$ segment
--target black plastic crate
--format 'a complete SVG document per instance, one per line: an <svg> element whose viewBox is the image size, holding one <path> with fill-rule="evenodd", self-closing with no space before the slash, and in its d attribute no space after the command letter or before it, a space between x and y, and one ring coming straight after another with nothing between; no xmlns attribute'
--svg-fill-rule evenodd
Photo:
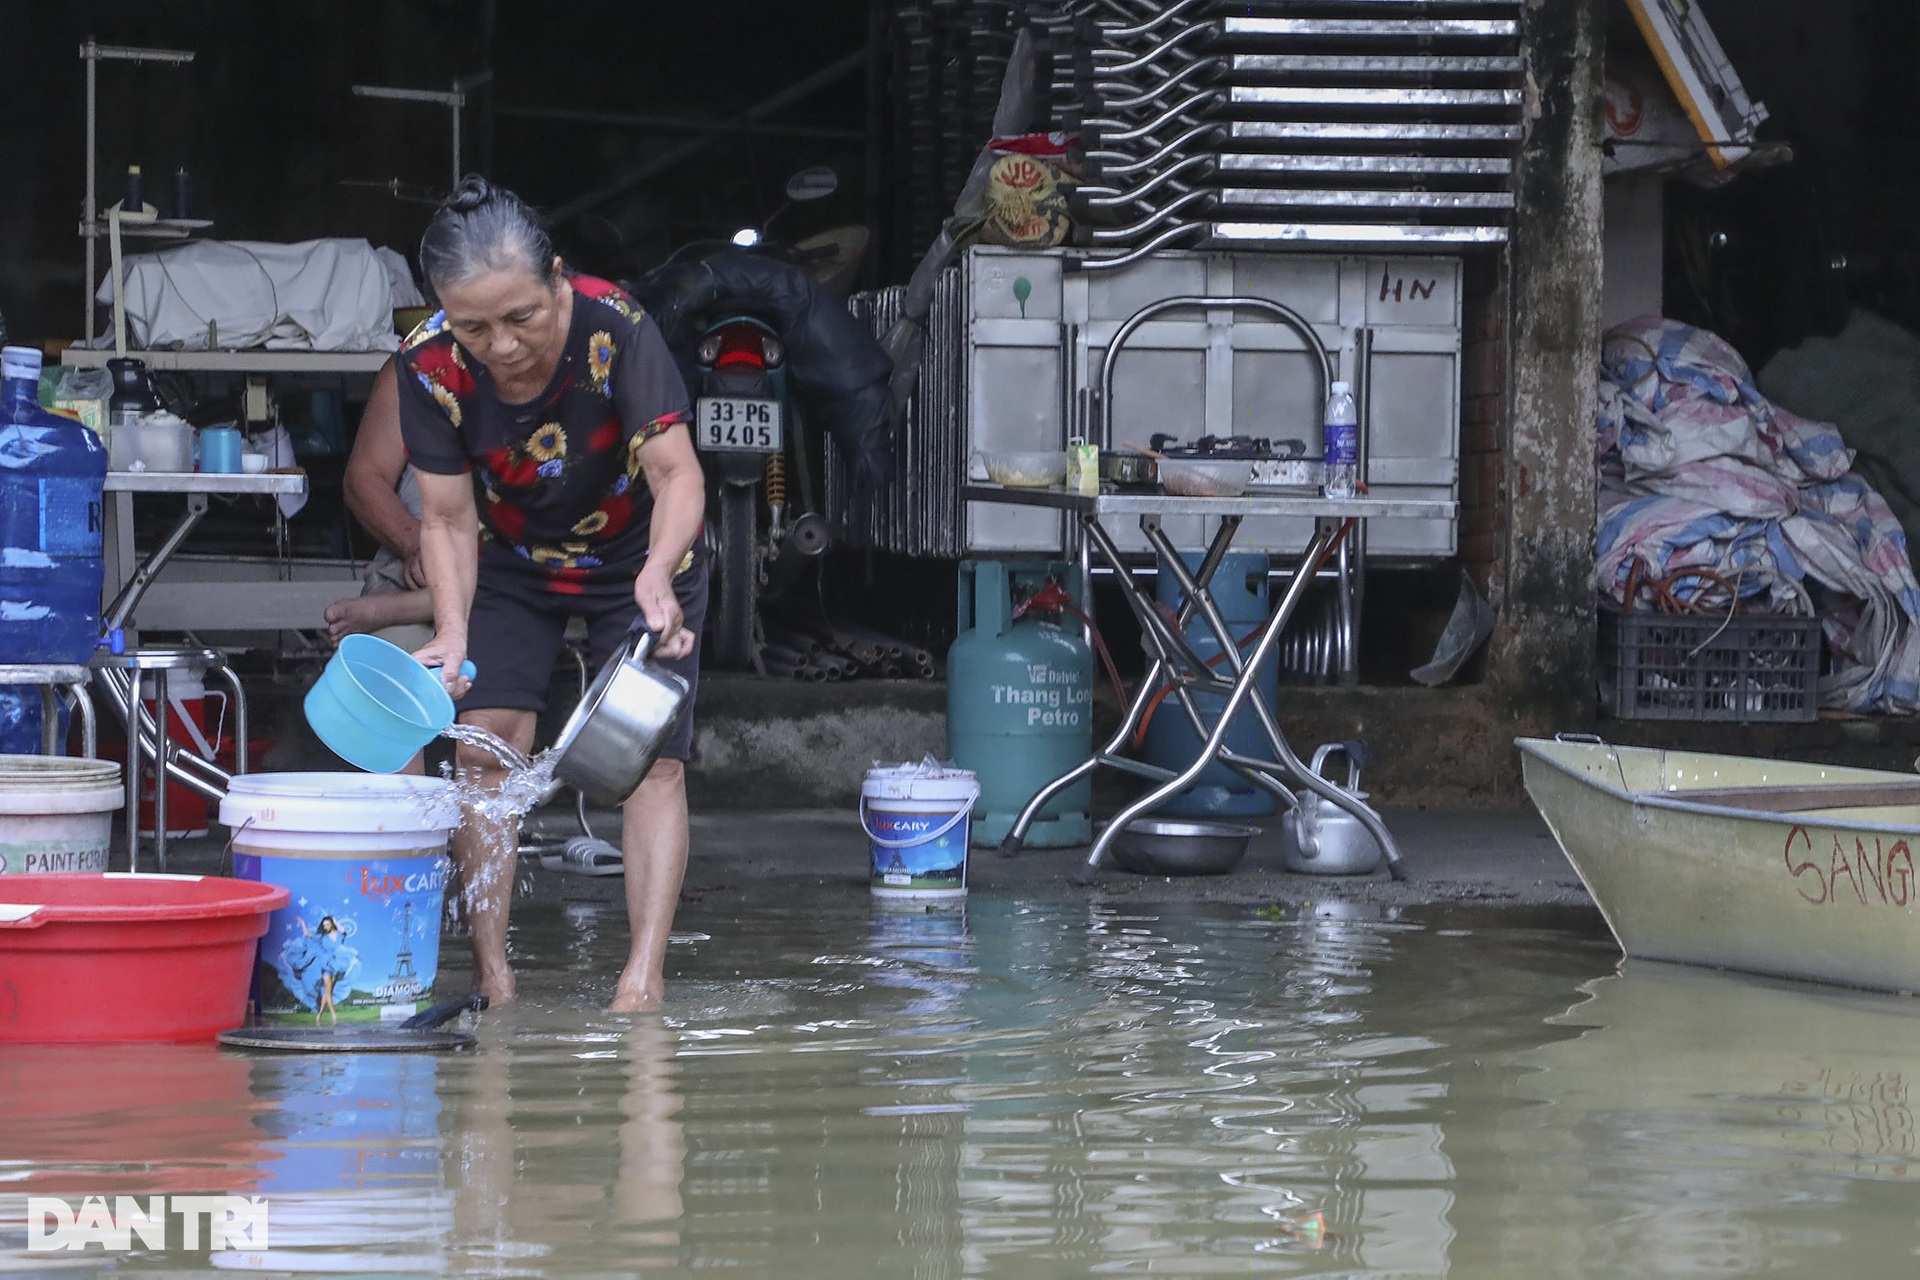
<svg viewBox="0 0 1920 1280"><path fill-rule="evenodd" d="M1601 698L1606 710L1617 718L1702 721L1805 722L1816 720L1823 642L1819 618L1739 614L1676 615L1622 611L1603 607L1600 618Z"/></svg>

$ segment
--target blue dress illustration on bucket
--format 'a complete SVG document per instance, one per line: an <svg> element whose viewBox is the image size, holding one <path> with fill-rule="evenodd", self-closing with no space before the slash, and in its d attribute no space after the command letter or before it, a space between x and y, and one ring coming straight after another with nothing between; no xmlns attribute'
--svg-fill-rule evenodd
<svg viewBox="0 0 1920 1280"><path fill-rule="evenodd" d="M337 1001L345 1000L352 992L351 978L360 965L357 951L346 944L347 933L333 915L325 915L311 928L304 917L296 917L300 936L288 937L274 965L286 988L304 1007L315 1012L317 1018L331 1014L337 1022Z"/></svg>

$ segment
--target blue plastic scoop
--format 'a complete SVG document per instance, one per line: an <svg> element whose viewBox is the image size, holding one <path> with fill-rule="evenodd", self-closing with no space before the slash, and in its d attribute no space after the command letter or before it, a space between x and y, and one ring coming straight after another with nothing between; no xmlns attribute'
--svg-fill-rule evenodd
<svg viewBox="0 0 1920 1280"><path fill-rule="evenodd" d="M354 766L370 772L393 773L404 767L412 757L454 722L454 708L437 669L424 666L403 649L371 635L357 634L344 638L304 701L305 717L323 743ZM477 673L471 661L462 663L461 673L471 679Z"/></svg>

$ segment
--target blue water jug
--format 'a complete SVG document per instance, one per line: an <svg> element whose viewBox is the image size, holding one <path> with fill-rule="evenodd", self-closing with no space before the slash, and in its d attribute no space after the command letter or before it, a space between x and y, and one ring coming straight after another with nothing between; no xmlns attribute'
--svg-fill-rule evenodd
<svg viewBox="0 0 1920 1280"><path fill-rule="evenodd" d="M0 686L0 755L41 755L44 745L42 687L29 685ZM57 699L55 743L62 746L68 741L69 715L65 699Z"/></svg>
<svg viewBox="0 0 1920 1280"><path fill-rule="evenodd" d="M1029 595L1051 578L1060 579L1076 602L1087 599L1077 571L1062 565L984 561L960 565L959 618L963 630L950 649L948 663L948 744L951 761L977 775L981 794L974 808L972 843L979 848L999 845L1022 810L1042 786L1086 761L1092 753L1093 657L1076 620L1064 626L1035 616L1012 618L1015 588ZM1091 841L1091 782L1083 778L1050 799L1027 834L1024 845L1033 848L1074 846Z"/></svg>
<svg viewBox="0 0 1920 1280"><path fill-rule="evenodd" d="M96 435L78 422L43 409L37 401L41 354L33 348L6 347L0 355L0 663L78 664L87 662L99 639L103 564L103 489L109 454Z"/></svg>
<svg viewBox="0 0 1920 1280"><path fill-rule="evenodd" d="M1256 633L1271 615L1267 555L1256 553L1230 553L1223 558L1210 584L1213 599L1237 645ZM1162 815L1189 817L1246 817L1272 814L1278 806L1275 796L1217 762L1208 766L1193 785L1158 808ZM1153 764L1176 770L1185 768L1199 751L1201 740L1176 698L1162 699L1147 727L1142 758ZM1273 751L1251 706L1241 711L1226 737L1226 746L1239 756L1272 761ZM1219 659L1217 670L1231 672L1212 628L1196 613L1186 628L1187 643L1203 661ZM1277 700L1278 648L1256 672L1254 694L1272 710ZM1157 576L1156 599L1176 610L1185 602L1176 578L1163 569ZM1217 694L1194 693L1196 707L1210 724L1224 708L1225 699ZM1202 557L1198 553L1181 553L1189 572L1197 570ZM1243 657L1251 652L1252 644L1241 646Z"/></svg>

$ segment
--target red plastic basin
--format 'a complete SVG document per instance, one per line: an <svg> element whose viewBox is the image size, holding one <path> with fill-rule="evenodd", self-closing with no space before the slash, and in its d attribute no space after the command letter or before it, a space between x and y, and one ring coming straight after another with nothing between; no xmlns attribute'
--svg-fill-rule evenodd
<svg viewBox="0 0 1920 1280"><path fill-rule="evenodd" d="M257 942L267 929L270 913L290 900L284 887L229 878L123 873L8 875L0 878L0 1042L43 1043L204 1040L243 1024Z"/></svg>

